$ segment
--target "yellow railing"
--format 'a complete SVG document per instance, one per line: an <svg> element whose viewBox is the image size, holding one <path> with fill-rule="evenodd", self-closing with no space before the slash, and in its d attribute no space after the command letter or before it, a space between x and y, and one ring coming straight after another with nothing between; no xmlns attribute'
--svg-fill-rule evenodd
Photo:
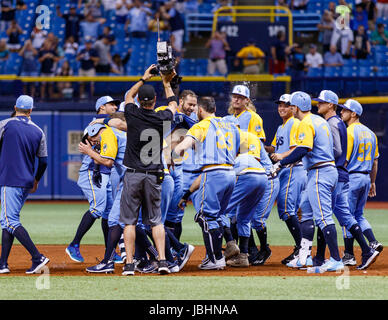
<svg viewBox="0 0 388 320"><path fill-rule="evenodd" d="M289 45L292 45L293 41L293 23L292 14L289 8L281 6L227 6L221 7L215 11L213 21L213 25L212 29L213 33L217 30L218 17L223 16L231 16L234 23L237 17L269 17L272 24L275 20L275 17L288 17L288 28L289 26L288 35ZM244 11L248 10L257 11L268 11L266 12L238 12L238 10ZM230 10L232 12L227 12L221 13L226 10ZM277 12L282 11L284 12Z"/></svg>

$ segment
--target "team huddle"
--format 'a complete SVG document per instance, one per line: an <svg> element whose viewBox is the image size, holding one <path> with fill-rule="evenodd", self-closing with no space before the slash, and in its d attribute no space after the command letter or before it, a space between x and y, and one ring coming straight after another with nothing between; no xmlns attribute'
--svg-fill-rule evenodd
<svg viewBox="0 0 388 320"><path fill-rule="evenodd" d="M185 90L180 94L173 119L163 136L162 158L164 169L164 175L157 175L161 185L160 207L165 239L163 257L154 237L153 218L146 214L151 205L146 201L140 202L138 219L134 221L123 218L120 208L132 205L132 194L122 197L128 188L123 177L131 169L123 164L127 142L127 123L123 113L126 104L107 96L99 98L95 104L96 116L85 130L79 149L84 156L79 173L78 185L89 202L89 208L83 216L73 239L65 250L69 258L80 263L85 262L80 250L81 240L96 220L100 219L105 243L105 255L101 262L85 269L91 273L112 273L115 263L124 263L123 275L132 275L136 272L166 274L182 271L194 250L194 246L181 242L182 222L187 201L191 201L195 209L195 220L201 228L206 254L198 268L205 270L221 270L227 267L243 267L263 265L272 255L267 240L267 220L276 200L279 218L284 221L295 243L294 251L280 262L290 268L305 269L311 267L319 273L339 270L357 264L353 249L354 238L362 250L361 261L357 269L364 270L375 262L384 247L375 238L371 226L365 218L363 212L367 199L376 195L375 182L379 155L376 135L360 121L362 105L351 98L339 106L337 94L324 89L316 99L319 115L313 115L311 98L307 93L299 91L282 95L276 103L283 123L278 128L271 144L267 146L263 123L250 99L250 90L244 85L236 85L232 90L228 117L215 117L216 105L213 97L198 97L192 90ZM44 134L30 119L33 102L29 96L21 96L15 104L16 116L0 122L1 149L13 148L12 132L23 132L27 141L28 130L33 131L34 144L26 157L37 156L39 160L38 173L34 176L33 167L24 169L25 182L20 174L10 178L10 174L24 166L9 163L6 152L0 152L0 164L1 205L2 247L0 262L0 273L9 273L8 260L14 237L31 253L33 265L26 273L38 273L49 260L37 250L25 229L21 226L19 214L30 189L36 189L47 165L47 149ZM123 234L124 226L134 224L134 250L128 250ZM342 257L339 252L334 216L342 228L345 249ZM140 90L136 101L144 101L156 94ZM317 250L313 257L312 246L316 226L317 230ZM147 159L153 158L152 149L141 150ZM158 107L154 112L165 112L167 107ZM255 231L260 242L259 249L255 242ZM337 114L337 107L342 107L340 118ZM326 245L331 257L325 257Z"/></svg>

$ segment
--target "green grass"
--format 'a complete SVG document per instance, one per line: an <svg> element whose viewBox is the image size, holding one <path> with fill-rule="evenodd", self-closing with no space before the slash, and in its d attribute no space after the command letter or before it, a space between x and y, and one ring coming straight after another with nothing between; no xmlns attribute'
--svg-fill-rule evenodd
<svg viewBox="0 0 388 320"><path fill-rule="evenodd" d="M87 203L83 204L41 204L27 203L23 208L21 214L21 221L30 234L32 239L38 244L66 244L70 242L74 236L79 223L83 214L88 208ZM284 222L279 219L276 207L274 207L267 222L268 236L268 242L272 245L292 245L293 241L289 232ZM384 244L388 246L388 233L384 231L388 229L388 212L385 210L367 210L365 215L371 224L377 239ZM202 238L199 226L193 222L194 210L191 205L188 207L183 220L183 229L182 240L195 245L199 245L203 244ZM86 244L103 244L103 239L101 230L100 221L97 221L85 236L81 243ZM342 245L342 231L337 227L339 242Z"/></svg>
<svg viewBox="0 0 388 320"><path fill-rule="evenodd" d="M27 300L31 299L40 300L50 299L61 300L83 300L87 299L98 300L148 300L152 299L159 300L208 300L212 299L219 300L275 300L279 299L288 300L307 300L322 299L326 300L365 299L388 299L387 277L372 277L354 276L349 278L348 286L343 285L342 290L337 288L336 284L340 282L342 278L332 277L225 277L144 277L140 276L130 277L91 277L49 277L50 286L49 290L38 290L36 286L37 277L0 277L0 299L20 299Z"/></svg>

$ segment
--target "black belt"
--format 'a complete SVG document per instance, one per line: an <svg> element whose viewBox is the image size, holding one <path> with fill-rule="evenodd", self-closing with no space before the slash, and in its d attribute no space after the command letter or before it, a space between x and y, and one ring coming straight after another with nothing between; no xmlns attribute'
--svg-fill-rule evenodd
<svg viewBox="0 0 388 320"><path fill-rule="evenodd" d="M131 168L127 168L127 170L126 171L130 173L140 173L147 174L156 175L156 176L163 172L165 171L159 170L158 171L152 170L154 171L147 170L135 169Z"/></svg>
<svg viewBox="0 0 388 320"><path fill-rule="evenodd" d="M200 173L202 173L202 170L194 170L192 171L183 169L183 172L195 174Z"/></svg>
<svg viewBox="0 0 388 320"><path fill-rule="evenodd" d="M337 167L333 164L327 164L325 165L314 167L309 168L308 171L316 169L320 169L328 167L332 167L335 168Z"/></svg>
<svg viewBox="0 0 388 320"><path fill-rule="evenodd" d="M349 174L353 174L357 173L362 174L369 174L369 172L367 171L350 171Z"/></svg>

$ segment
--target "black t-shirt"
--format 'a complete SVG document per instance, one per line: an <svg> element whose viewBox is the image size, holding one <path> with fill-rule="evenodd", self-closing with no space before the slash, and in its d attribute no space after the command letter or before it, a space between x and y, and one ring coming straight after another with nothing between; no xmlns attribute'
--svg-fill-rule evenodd
<svg viewBox="0 0 388 320"><path fill-rule="evenodd" d="M69 14L63 14L62 16L64 20L65 18L66 23L65 32L66 38L70 36L75 36L73 37L78 38L78 36L80 28L80 23L84 18L84 16L80 14L73 15Z"/></svg>
<svg viewBox="0 0 388 320"><path fill-rule="evenodd" d="M276 48L275 49L277 60L281 61L285 61L286 56L285 51L286 46L287 48L287 44L285 41L281 41L278 39L277 39L273 41L272 46Z"/></svg>
<svg viewBox="0 0 388 320"><path fill-rule="evenodd" d="M163 127L169 123L165 123L173 120L173 113L168 109L162 111L156 112L155 111L137 107L135 104L130 103L125 106L125 111L124 113L127 124L127 142L123 164L127 167L140 170L163 170L162 156L163 144Z"/></svg>
<svg viewBox="0 0 388 320"><path fill-rule="evenodd" d="M79 54L84 54L83 58L80 61L80 65L81 69L86 71L91 69L95 68L95 65L91 57L99 57L98 52L93 48L89 50L88 50L85 48L81 50Z"/></svg>
<svg viewBox="0 0 388 320"><path fill-rule="evenodd" d="M50 58L46 58L45 60L41 62L41 73L45 73L49 74L54 72L53 68L54 66L54 59ZM45 54L50 53L54 56L58 56L58 55L55 50L40 50L38 54L38 59L45 55Z"/></svg>

